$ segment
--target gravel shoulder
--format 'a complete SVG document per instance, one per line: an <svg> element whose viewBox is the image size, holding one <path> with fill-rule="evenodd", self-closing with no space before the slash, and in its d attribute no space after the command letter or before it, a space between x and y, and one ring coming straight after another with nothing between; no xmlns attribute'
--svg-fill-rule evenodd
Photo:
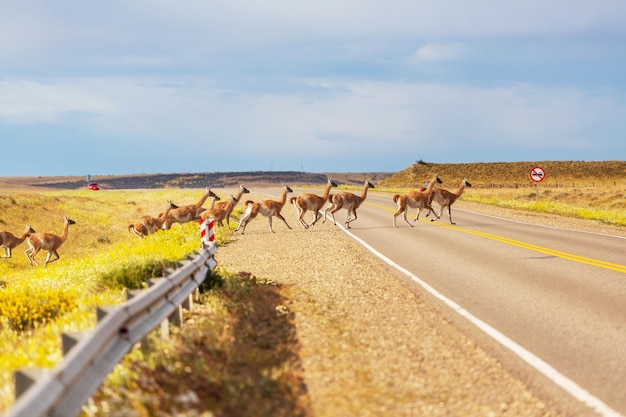
<svg viewBox="0 0 626 417"><path fill-rule="evenodd" d="M443 311L426 295L409 287L405 277L373 256L330 222L305 230L297 221L293 207L287 206L282 210L291 230L278 220L274 220L274 233L269 232L267 219L260 216L249 224L245 235L236 234L236 242L219 248L216 257L218 266L235 272L244 271L280 284L282 296L289 301L288 308L294 314L305 384L315 416L537 416L582 415L528 385L458 327L449 318L450 312ZM551 226L600 228L587 222L511 211L460 201L455 207L525 221L541 221Z"/></svg>

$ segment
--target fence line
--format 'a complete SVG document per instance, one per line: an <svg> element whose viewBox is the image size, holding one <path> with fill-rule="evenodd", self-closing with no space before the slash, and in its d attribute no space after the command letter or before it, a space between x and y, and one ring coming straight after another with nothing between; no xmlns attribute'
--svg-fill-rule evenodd
<svg viewBox="0 0 626 417"><path fill-rule="evenodd" d="M115 366L131 349L135 344L160 325L168 323L168 318L175 324L179 324L183 308L191 308L193 293L205 279L209 271L214 269L217 264L213 256L217 249L213 232L214 223L212 219L200 223L202 248L198 252L179 263L179 267L164 277L151 280L151 286L146 290L129 292L129 299L124 305L98 308L98 324L89 334L63 334L64 359L53 370L35 369L19 370L15 375L16 393L16 403L2 416L7 417L68 417L78 415L82 407L101 384Z"/></svg>

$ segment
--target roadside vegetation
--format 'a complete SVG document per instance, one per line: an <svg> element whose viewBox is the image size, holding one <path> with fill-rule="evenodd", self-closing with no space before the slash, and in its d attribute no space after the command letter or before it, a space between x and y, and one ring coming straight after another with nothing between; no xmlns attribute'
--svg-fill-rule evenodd
<svg viewBox="0 0 626 417"><path fill-rule="evenodd" d="M161 276L163 271L199 248L199 226L194 221L141 239L128 232L127 225L147 215L154 216L165 210L168 199L179 205L195 203L204 192L203 188L193 189L161 188L129 191L49 190L35 192L29 188L0 195L0 229L20 235L28 223L38 232L62 233L64 215L77 222L70 226L68 240L59 248L60 259L44 268L45 250L36 257L42 266L31 266L24 254L26 243L13 250L13 258L0 260L0 414L13 403L13 372L20 368L52 368L62 359L60 333L88 331L96 324L96 307L124 303L127 289L144 288L150 278ZM255 415L308 415L308 404L302 403L301 374L297 359L297 344L291 316L279 309L267 308L282 304L279 288L271 282L261 282L252 276L219 270L208 279L198 300L211 314L188 313L187 319L215 331L198 334L186 327L167 341L151 336L137 346L116 369L84 410L87 416L122 415L125 408L140 410L136 415L172 415L192 404L218 404L224 415L247 404L255 404ZM591 171L580 171L577 163L562 166L555 163L540 163L548 175L538 188L528 178L529 164L431 164L419 161L412 166L388 177L377 185L377 192L418 188L436 172L444 182L443 187L453 191L464 177L473 185L460 198L479 203L586 219L626 227L626 162L591 163ZM218 228L216 234L219 246L228 244L234 239L228 229ZM212 394L205 398L192 397L199 386ZM169 386L175 380L179 385L176 390ZM149 395L139 388L152 387ZM167 403L167 410L157 410Z"/></svg>
<svg viewBox="0 0 626 417"><path fill-rule="evenodd" d="M13 193L0 196L0 229L10 231L17 236L22 234L26 224L31 224L35 231L61 234L64 215L77 222L70 226L68 239L59 249L60 260L43 267L47 252L42 250L36 257L41 266L31 266L24 252L27 248L26 242L13 250L12 257L0 259L0 388L0 411L7 409L13 401L13 372L20 368L53 368L62 358L60 333L89 331L96 324L96 307L120 304L126 300L126 289L145 288L149 279L162 276L163 271L200 247L199 227L196 222L173 226L170 230L157 232L142 241L128 231L127 226L146 215L155 216L164 209L168 198L186 205L196 202L204 190L173 190L161 189L144 192L53 191L41 193ZM218 244L229 240L228 230L217 232Z"/></svg>
<svg viewBox="0 0 626 417"><path fill-rule="evenodd" d="M611 225L626 227L626 161L587 162L573 161L527 163L523 162L513 163L439 164L418 161L408 168L386 178L378 187L390 190L403 190L420 187L436 173L445 182L439 186L451 191L455 190L463 179L467 178L473 187L466 189L461 199L505 208L547 213L587 220L592 220ZM529 172L536 165L541 166L546 174L545 179L537 184L530 180Z"/></svg>
<svg viewBox="0 0 626 417"><path fill-rule="evenodd" d="M166 340L160 339L156 332L140 343L127 355L83 409L83 416L91 417L116 415L139 416L224 416L295 417L311 415L299 357L299 348L293 315L286 306L289 302L284 299L277 284L260 280L247 273L231 273L221 270L209 279L210 285L205 285L198 301L203 306L186 313L186 322L182 328L171 327L171 337ZM204 413L196 410L213 410Z"/></svg>

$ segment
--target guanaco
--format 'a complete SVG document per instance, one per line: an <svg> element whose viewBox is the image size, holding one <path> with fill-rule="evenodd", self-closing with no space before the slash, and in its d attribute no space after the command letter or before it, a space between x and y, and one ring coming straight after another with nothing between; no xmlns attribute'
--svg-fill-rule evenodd
<svg viewBox="0 0 626 417"><path fill-rule="evenodd" d="M393 226L397 228L396 219L400 214L403 214L404 220L410 227L414 227L407 219L407 212L409 207L414 208L426 208L436 216L439 218L430 205L430 200L431 194L436 184L442 184L442 181L436 173L425 189L413 191L403 194L395 194L392 199L395 204L396 202L398 208L393 217ZM419 218L419 210L416 218Z"/></svg>
<svg viewBox="0 0 626 417"><path fill-rule="evenodd" d="M201 207L208 198L216 196L216 194L207 187L205 192L202 196L199 201L194 204L187 205L178 207L178 208L170 210L163 223L162 228L165 230L169 230L173 223L183 224L184 223L200 219L199 215L204 209Z"/></svg>
<svg viewBox="0 0 626 417"><path fill-rule="evenodd" d="M236 230L237 231L242 227L242 234L245 234L245 230L248 223L256 217L259 213L268 218L270 232L273 233L272 222L273 215L275 216L284 222L288 229L291 229L285 218L280 213L286 202L287 194L294 192L288 185L284 185L282 194L280 200L267 199L260 202L256 202L249 200L245 202L246 210L239 223Z"/></svg>
<svg viewBox="0 0 626 417"><path fill-rule="evenodd" d="M236 221L240 220L234 215L232 213L237 204L240 200L243 195L250 192L245 186L241 185L238 190L234 197L236 201L234 205L229 206L230 201L225 201L216 203L215 206L217 209L221 209L228 208L225 219L230 230L230 220L231 218Z"/></svg>
<svg viewBox="0 0 626 417"><path fill-rule="evenodd" d="M169 213L173 209L179 208L174 203L168 200L167 205L165 212L159 213L158 217L146 217L134 223L128 225L128 231L134 233L138 238L143 239L147 236L154 233L158 230L162 228L163 224Z"/></svg>
<svg viewBox="0 0 626 417"><path fill-rule="evenodd" d="M290 198L290 203L293 204L298 214L298 218L303 227L306 229L316 224L318 220L322 218L322 213L321 211L327 202L331 187L337 187L337 184L328 178L327 184L322 195L321 196L313 193L304 193ZM311 210L315 213L315 217L311 224L307 224L303 217L307 210Z"/></svg>
<svg viewBox="0 0 626 417"><path fill-rule="evenodd" d="M26 225L26 229L23 235L19 238L14 235L10 232L6 231L0 231L0 247L3 247L5 249L3 258L11 258L12 254L12 250L24 242L24 241L30 234L35 233L35 230L30 225Z"/></svg>
<svg viewBox="0 0 626 417"><path fill-rule="evenodd" d="M452 221L451 214L451 206L462 194L466 186L467 187L471 187L471 185L465 177L461 182L458 188L452 192L445 189L439 188L434 189L431 195L431 202L434 201L440 206L440 210L438 218L440 218L446 206L448 210L449 220L452 225L457 224ZM426 216L430 215L430 211ZM435 219L430 220L434 221Z"/></svg>
<svg viewBox="0 0 626 417"><path fill-rule="evenodd" d="M229 219L229 214L237 203L239 201L235 196L231 195L228 201L220 202L223 204L217 205L205 210L200 214L200 219L205 220L210 218L214 219L215 223L222 227L224 226L223 222L226 221L230 230Z"/></svg>
<svg viewBox="0 0 626 417"><path fill-rule="evenodd" d="M374 185L367 180L365 180L362 191L360 196L347 191L340 191L334 194L328 195L328 200L331 204L325 210L323 223L325 223L327 214L330 212L334 224L336 225L334 214L336 212L343 208L347 208L347 219L345 223L346 227L350 229L350 223L358 219L356 211L367 197L368 188L374 188Z"/></svg>
<svg viewBox="0 0 626 417"><path fill-rule="evenodd" d="M45 263L44 268L50 263L57 261L60 257L57 251L66 240L68 236L69 226L75 224L75 222L66 216L64 219L64 226L62 234L59 236L49 233L34 233L29 236L26 241L29 247L25 252L26 255L31 265L39 265L37 261L34 258L41 249L48 251ZM55 255L55 259L51 259L51 255Z"/></svg>

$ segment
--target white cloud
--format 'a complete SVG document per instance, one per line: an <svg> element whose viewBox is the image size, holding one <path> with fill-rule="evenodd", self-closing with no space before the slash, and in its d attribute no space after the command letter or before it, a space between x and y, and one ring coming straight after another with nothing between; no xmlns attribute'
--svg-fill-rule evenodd
<svg viewBox="0 0 626 417"><path fill-rule="evenodd" d="M424 61L442 61L455 60L461 58L465 52L465 48L459 43L447 42L444 41L440 42L436 42L427 44L417 49L416 54L416 59Z"/></svg>
<svg viewBox="0 0 626 417"><path fill-rule="evenodd" d="M93 94L93 89L85 88L85 84L90 84L88 80L58 80L46 82L26 80L0 80L0 120L10 124L49 123L59 123L72 114L93 115L100 115L115 112L115 104L102 95Z"/></svg>
<svg viewBox="0 0 626 417"><path fill-rule="evenodd" d="M201 81L178 85L167 80L118 78L114 79L68 79L44 84L26 81L0 82L0 118L5 124L46 123L88 124L92 130L117 136L132 136L187 146L214 141L218 147L262 152L287 146L295 151L326 152L321 146L332 137L334 150L347 152L354 146L380 149L408 144L429 146L435 141L456 141L461 134L473 137L484 145L506 138L533 146L575 138L597 126L616 123L626 114L626 109L613 99L611 93L578 91L570 88L548 88L524 84L495 87L475 87L399 82L308 80L309 86L320 88L307 96L284 93L258 94L252 91L215 89Z"/></svg>

